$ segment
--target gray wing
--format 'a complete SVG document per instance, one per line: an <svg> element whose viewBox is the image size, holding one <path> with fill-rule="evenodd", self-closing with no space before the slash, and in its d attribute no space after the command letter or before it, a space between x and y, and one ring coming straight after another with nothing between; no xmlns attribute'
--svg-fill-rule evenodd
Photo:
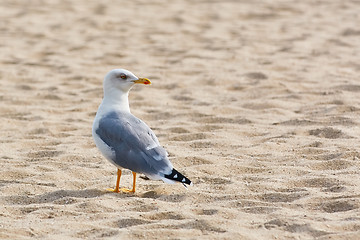
<svg viewBox="0 0 360 240"><path fill-rule="evenodd" d="M172 171L173 167L167 157L167 153L165 149L161 147L155 135L149 127L142 121L131 114L124 114L115 112L111 112L100 120L98 129L95 131L99 136L109 147L115 151L115 157L114 162L121 167L129 169L135 172L153 175L162 175Z"/></svg>

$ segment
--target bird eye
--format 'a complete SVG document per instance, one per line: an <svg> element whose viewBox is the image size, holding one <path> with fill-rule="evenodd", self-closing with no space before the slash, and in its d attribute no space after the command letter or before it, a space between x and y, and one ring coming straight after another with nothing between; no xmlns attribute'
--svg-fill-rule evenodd
<svg viewBox="0 0 360 240"><path fill-rule="evenodd" d="M122 79L127 79L127 76L123 73L122 73L118 76Z"/></svg>

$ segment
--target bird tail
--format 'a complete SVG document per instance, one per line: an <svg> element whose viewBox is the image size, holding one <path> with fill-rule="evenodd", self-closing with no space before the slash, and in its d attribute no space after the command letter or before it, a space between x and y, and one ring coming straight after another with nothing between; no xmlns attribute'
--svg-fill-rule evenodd
<svg viewBox="0 0 360 240"><path fill-rule="evenodd" d="M182 183L186 188L188 187L184 184L186 184L191 186L192 184L192 182L186 177L182 174L177 171L176 169L172 169L172 172L170 174L166 175L164 175L164 177L170 180L176 181Z"/></svg>

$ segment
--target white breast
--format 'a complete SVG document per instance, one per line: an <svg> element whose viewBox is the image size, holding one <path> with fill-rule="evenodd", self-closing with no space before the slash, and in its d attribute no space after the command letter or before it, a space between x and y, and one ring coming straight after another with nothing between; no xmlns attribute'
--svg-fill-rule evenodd
<svg viewBox="0 0 360 240"><path fill-rule="evenodd" d="M114 161L114 160L116 157L115 151L110 147L97 135L96 130L98 129L100 120L103 115L99 110L94 120L92 130L92 135L95 143L97 147L106 159L108 160L115 165L116 165Z"/></svg>

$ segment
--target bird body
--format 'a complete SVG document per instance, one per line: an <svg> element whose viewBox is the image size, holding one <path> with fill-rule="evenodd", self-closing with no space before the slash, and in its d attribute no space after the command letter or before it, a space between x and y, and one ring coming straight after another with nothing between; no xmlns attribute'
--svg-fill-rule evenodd
<svg viewBox="0 0 360 240"><path fill-rule="evenodd" d="M168 183L173 183L176 181L191 185L191 181L174 169L168 158L167 152L160 144L156 136L153 132L143 121L131 114L129 106L128 97L129 91L135 83L150 84L151 82L145 78L139 78L127 70L121 69L116 69L109 72L105 77L103 85L104 89L104 98L100 105L93 123L92 134L96 145L105 158L115 165L119 169L118 174L118 183L120 179L122 168L129 169L134 173L133 190L135 192L135 183L136 173L141 173L154 180L162 180ZM114 190L118 192L119 188Z"/></svg>

